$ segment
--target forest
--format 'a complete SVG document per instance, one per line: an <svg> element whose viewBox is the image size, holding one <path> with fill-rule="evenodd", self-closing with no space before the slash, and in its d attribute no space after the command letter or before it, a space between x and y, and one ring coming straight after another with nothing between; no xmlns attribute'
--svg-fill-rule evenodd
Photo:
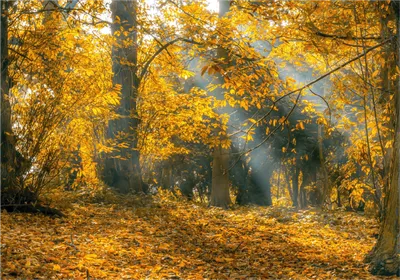
<svg viewBox="0 0 400 280"><path fill-rule="evenodd" d="M394 279L400 275L400 2L392 0L376 1L218 0L1 0L1 279Z"/></svg>

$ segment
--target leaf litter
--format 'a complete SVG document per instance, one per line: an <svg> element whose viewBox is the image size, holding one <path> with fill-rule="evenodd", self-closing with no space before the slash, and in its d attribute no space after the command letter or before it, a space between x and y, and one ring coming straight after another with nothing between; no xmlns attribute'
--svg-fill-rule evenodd
<svg viewBox="0 0 400 280"><path fill-rule="evenodd" d="M260 278L279 279L379 279L370 274L363 258L373 247L378 229L377 222L373 219L357 213L340 211L324 211L313 209L303 211L285 207L235 207L231 210L208 208L198 204L156 197L140 203L127 199L122 202L113 204L95 203L74 203L72 208L64 210L68 217L55 219L40 215L3 212L1 216L1 267L2 279L26 278L31 279L94 279L237 279Z"/></svg>

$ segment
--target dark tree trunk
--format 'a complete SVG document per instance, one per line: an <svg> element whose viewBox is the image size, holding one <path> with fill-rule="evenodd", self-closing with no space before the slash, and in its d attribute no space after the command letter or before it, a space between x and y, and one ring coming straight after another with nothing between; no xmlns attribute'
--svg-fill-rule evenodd
<svg viewBox="0 0 400 280"><path fill-rule="evenodd" d="M308 170L305 168L302 173L303 173L303 178L302 183L300 187L299 205L302 209L306 208L308 204L307 200L307 196L306 187L310 185L311 181L311 176Z"/></svg>
<svg viewBox="0 0 400 280"><path fill-rule="evenodd" d="M314 206L321 206L323 202L322 200L322 196L321 189L315 185L311 192L310 193L310 204ZM317 171L315 170L313 171L312 171L310 175L311 177L311 182L315 184L316 184L317 180Z"/></svg>
<svg viewBox="0 0 400 280"><path fill-rule="evenodd" d="M262 206L272 206L271 189L270 181L273 173L273 169L270 166L269 162L264 165L258 166L256 165L264 159L268 161L267 156L262 154L263 155L255 155L249 163L246 163L247 159L245 158L241 159L240 162L236 163L230 171L230 177L232 182L238 189L236 200L236 204L243 205L254 204ZM233 152L235 153L238 151L233 148ZM251 172L249 172L249 166L251 166Z"/></svg>
<svg viewBox="0 0 400 280"><path fill-rule="evenodd" d="M337 185L337 205L339 208L342 207L340 193L340 191L339 186L341 185Z"/></svg>
<svg viewBox="0 0 400 280"><path fill-rule="evenodd" d="M8 22L7 18L8 10L7 12L8 1L4 0L0 0L0 204L6 202L2 200L8 200L6 193L14 193L19 187L20 182L19 177L17 156L15 146L15 138L12 130L11 119L11 108L9 100L9 85L8 66L9 62L8 51Z"/></svg>
<svg viewBox="0 0 400 280"><path fill-rule="evenodd" d="M173 186L173 180L172 163L169 161L165 161L162 166L161 173L161 187L164 189L171 189Z"/></svg>
<svg viewBox="0 0 400 280"><path fill-rule="evenodd" d="M322 129L322 125L318 125L318 134L319 152L319 156L323 178L323 189L322 196L323 204L325 201L328 205L329 208L331 205L330 197L331 191L331 183L329 179L328 172L324 156L323 145Z"/></svg>
<svg viewBox="0 0 400 280"><path fill-rule="evenodd" d="M230 175L231 180L233 185L238 188L238 192L236 198L236 203L240 205L245 205L249 203L249 191L247 181L248 183L248 169L244 161L241 160L241 161L235 164L231 170Z"/></svg>
<svg viewBox="0 0 400 280"><path fill-rule="evenodd" d="M272 206L271 189L270 180L272 176L273 170L274 169L268 168L257 167L255 162L252 166L256 166L252 170L250 177L250 183L248 192L249 198L249 203L256 204L262 206Z"/></svg>
<svg viewBox="0 0 400 280"><path fill-rule="evenodd" d="M298 207L298 203L299 185L299 169L297 166L293 168L295 169L294 170L292 180L292 189L293 187L292 194L293 192L292 202L294 207Z"/></svg>
<svg viewBox="0 0 400 280"><path fill-rule="evenodd" d="M277 186L277 199L281 198L280 197L281 185L281 177L282 167L282 163L281 166L280 166L278 171Z"/></svg>
<svg viewBox="0 0 400 280"><path fill-rule="evenodd" d="M196 183L192 171L190 171L184 176L184 180L180 183L179 188L181 192L181 194L187 198L187 199L192 200L194 195L194 194L193 190Z"/></svg>
<svg viewBox="0 0 400 280"><path fill-rule="evenodd" d="M290 177L290 169L287 167L285 167L285 176L287 184L287 186L291 200L293 201L293 191L291 182Z"/></svg>
<svg viewBox="0 0 400 280"><path fill-rule="evenodd" d="M113 84L121 86L121 101L117 112L121 117L109 122L108 134L107 137L119 143L124 143L128 144L128 148L119 150L120 158L114 158L112 154L105 160L104 175L106 183L124 193L129 191L140 192L145 191L141 176L140 157L137 147L137 131L139 123L137 115L137 107L136 100L138 93L139 82L137 74L137 36L136 1L120 0L114 0L111 5L113 23L112 28L112 32L115 37L116 43L112 50L114 79L113 77ZM129 46L123 42L130 42Z"/></svg>
<svg viewBox="0 0 400 280"><path fill-rule="evenodd" d="M8 14L9 10L15 1L0 1L1 27L0 25L1 33L1 208L10 211L14 211L36 213L41 213L51 215L64 216L61 212L55 209L37 204L38 197L38 193L32 191L24 186L23 176L28 170L30 166L30 162L21 155L16 149L16 138L12 130L11 105L9 100L10 78L8 72L8 67L10 63L8 52Z"/></svg>
<svg viewBox="0 0 400 280"><path fill-rule="evenodd" d="M382 275L390 275L399 274L400 263L399 256L400 251L399 248L400 244L399 240L400 236L399 218L399 205L400 169L400 161L399 159L400 153L400 81L398 75L396 79L395 98L395 141L392 156L390 178L390 184L385 199L385 205L383 219L377 243L372 251L366 260L371 263L370 269L373 274ZM391 3L393 11L396 16L397 32L396 43L393 43L392 50L396 58L397 66L400 66L399 58L400 60L400 17L399 13L400 7L400 2L393 2Z"/></svg>

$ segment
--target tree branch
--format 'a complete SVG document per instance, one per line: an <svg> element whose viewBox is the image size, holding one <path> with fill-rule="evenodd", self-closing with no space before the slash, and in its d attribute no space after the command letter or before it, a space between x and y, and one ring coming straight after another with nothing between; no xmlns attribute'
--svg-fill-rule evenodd
<svg viewBox="0 0 400 280"><path fill-rule="evenodd" d="M170 46L179 41L181 41L193 44L201 45L202 43L188 39L182 38L177 38L173 40L160 47L150 58L145 64L140 74L139 78L139 82L141 81L146 74L150 65L154 60L161 52L165 50Z"/></svg>
<svg viewBox="0 0 400 280"><path fill-rule="evenodd" d="M276 103L288 96L293 94L299 92L295 102L295 105L293 106L283 122L274 129L265 139L255 146L241 153L238 158L230 168L230 169L234 167L243 155L251 152L266 142L277 130L277 129L281 127L282 123L286 122L286 121L291 114L295 108L297 104L300 97L300 93L304 90L308 88L312 85L320 81L330 75L341 69L351 63L363 57L372 51L382 46L392 40L396 36L394 36L385 40L378 44L367 49L362 53L351 59L347 61L335 68L322 75L309 83L286 94L277 99L272 105L272 109L250 126L249 131L257 124L263 120L268 117Z"/></svg>
<svg viewBox="0 0 400 280"><path fill-rule="evenodd" d="M348 40L381 40L381 37L376 37L372 36L368 37L360 37L346 36L330 34L324 33L320 31L316 31L315 34L316 35L327 38L341 39Z"/></svg>

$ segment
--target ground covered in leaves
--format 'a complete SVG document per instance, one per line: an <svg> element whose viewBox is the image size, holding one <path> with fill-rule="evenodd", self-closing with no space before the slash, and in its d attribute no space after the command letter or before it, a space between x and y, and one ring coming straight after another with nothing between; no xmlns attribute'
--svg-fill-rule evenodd
<svg viewBox="0 0 400 280"><path fill-rule="evenodd" d="M55 219L40 215L8 213L3 212L1 216L1 269L2 279L20 278L59 279L63 278L90 279L141 279L178 278L193 279L216 278L220 279L273 278L311 279L315 278L344 279L378 279L369 274L363 259L376 241L377 222L358 213L340 211L324 212L313 209L299 211L289 208L240 207L227 211L170 199L130 197L122 202L110 203L73 203L70 208L64 210L68 217Z"/></svg>

